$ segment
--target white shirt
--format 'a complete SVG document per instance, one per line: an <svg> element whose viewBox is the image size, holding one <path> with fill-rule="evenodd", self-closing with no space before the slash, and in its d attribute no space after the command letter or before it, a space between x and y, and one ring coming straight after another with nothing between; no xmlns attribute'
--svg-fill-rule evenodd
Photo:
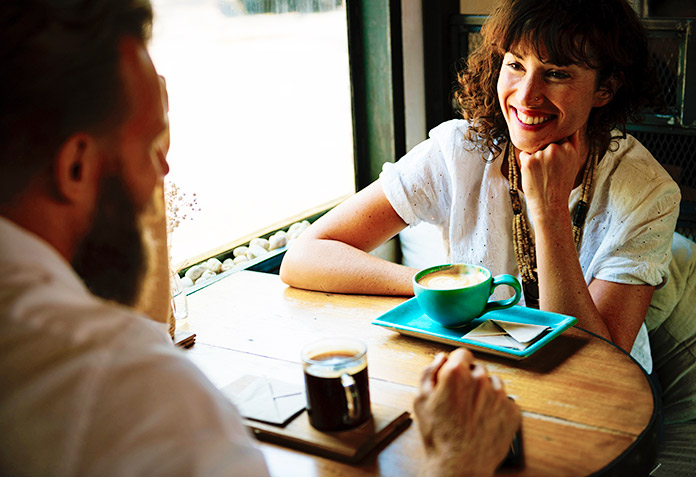
<svg viewBox="0 0 696 477"><path fill-rule="evenodd" d="M512 219L508 182L501 172L501 159L491 162L492 156L464 138L469 124L463 120L452 120L439 125L430 132L430 138L415 147L398 162L385 164L380 180L388 200L403 220L410 225L426 222L435 225L439 229L449 261L478 264L489 268L494 275L506 273L520 277L514 253L511 227ZM618 149L606 153L599 163L595 172L593 193L584 228L579 258L584 277L588 284L595 278L618 283L660 285L666 281L671 254L671 241L677 218L680 199L678 186L643 146L632 137L619 141ZM631 353L649 373L652 368L647 330L643 324ZM569 208L572 212L580 198L581 188L577 187L570 193ZM524 193L519 193L524 207Z"/></svg>
<svg viewBox="0 0 696 477"><path fill-rule="evenodd" d="M91 295L69 264L46 242L0 217L0 417L0 475L168 475L240 475L247 476L268 475L262 454L253 444L234 407L181 351L173 346L164 325L150 320L127 308L110 303Z"/></svg>

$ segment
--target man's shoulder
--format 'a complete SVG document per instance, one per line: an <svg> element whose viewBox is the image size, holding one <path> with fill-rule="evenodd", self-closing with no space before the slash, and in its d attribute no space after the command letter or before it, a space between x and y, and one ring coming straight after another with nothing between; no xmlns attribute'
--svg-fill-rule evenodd
<svg viewBox="0 0 696 477"><path fill-rule="evenodd" d="M12 393L0 393L0 432L18 437L17 452L40 457L36 462L49 462L54 470L62 460L70 460L69 474L88 470L108 473L115 468L130 469L137 473L163 459L188 466L184 458L208 460L232 468L247 461L259 473L263 473L262 458L247 439L234 406L215 387L197 367L172 345L162 325L121 306L95 299L92 303L68 304L54 307L56 313L47 313L46 320L24 322L23 339L18 339L12 352L0 351L0 377L11 384ZM151 453L144 454L138 442L157 442ZM51 469L33 468L38 475Z"/></svg>
<svg viewBox="0 0 696 477"><path fill-rule="evenodd" d="M10 328L30 338L45 335L51 339L73 345L85 345L89 343L110 343L131 328L138 328L138 336L150 339L162 334L157 328L164 326L151 320L133 309L95 297L84 290L58 283L59 278L52 274L26 268L17 271L13 279L0 281L7 292L0 300L0 320L5 328Z"/></svg>
<svg viewBox="0 0 696 477"><path fill-rule="evenodd" d="M12 300L4 299L0 305L0 320L4 329L0 340L0 382L7 384L0 392L0 434L16 436L13 447L18 455L34 456L35 464L48 463L50 468L28 467L30 473L51 473L68 461L79 462L79 448L88 439L105 437L105 433L93 433L92 427L103 406L110 407L109 402L117 402L132 410L136 399L126 399L118 381L129 374L134 375L125 381L141 379L141 389L150 384L138 369L148 368L154 357L168 353L166 338L144 318L126 308L80 294L61 296L66 288L33 286L19 282Z"/></svg>

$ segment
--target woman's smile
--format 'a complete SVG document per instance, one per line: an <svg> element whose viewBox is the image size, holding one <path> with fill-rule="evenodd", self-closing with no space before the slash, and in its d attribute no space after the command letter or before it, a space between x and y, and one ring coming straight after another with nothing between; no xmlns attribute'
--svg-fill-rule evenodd
<svg viewBox="0 0 696 477"><path fill-rule="evenodd" d="M548 114L529 113L525 113L512 107L518 120L525 125L529 126L536 125L541 125L547 123L553 119L554 115Z"/></svg>

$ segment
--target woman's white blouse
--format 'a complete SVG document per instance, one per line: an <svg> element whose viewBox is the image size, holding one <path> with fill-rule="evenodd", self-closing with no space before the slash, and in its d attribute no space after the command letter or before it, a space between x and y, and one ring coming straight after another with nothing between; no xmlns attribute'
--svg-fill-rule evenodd
<svg viewBox="0 0 696 477"><path fill-rule="evenodd" d="M507 182L501 171L502 159L492 160L491 154L465 139L468 122L461 120L452 120L439 125L430 132L430 138L415 147L398 162L385 164L380 179L385 194L399 216L411 226L424 222L433 224L440 229L449 261L479 264L490 269L493 274L509 273L519 277L512 241L512 215ZM601 159L595 172L593 193L584 228L579 258L585 279L588 284L595 278L618 283L661 285L668 279L668 268L671 257L671 241L679 210L680 194L677 184L642 145L629 134ZM649 373L652 368L647 332L643 325L631 353ZM568 206L572 212L580 198L581 189L577 187L571 193ZM524 193L519 193L524 207Z"/></svg>

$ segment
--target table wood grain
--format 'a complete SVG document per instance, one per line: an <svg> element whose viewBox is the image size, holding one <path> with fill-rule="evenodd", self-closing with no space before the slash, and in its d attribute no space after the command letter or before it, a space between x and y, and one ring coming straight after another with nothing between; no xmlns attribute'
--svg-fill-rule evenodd
<svg viewBox="0 0 696 477"><path fill-rule="evenodd" d="M347 336L358 338L367 343L371 401L411 410L420 374L438 352L451 351L454 347L399 334L371 324L372 320L406 300L398 297L346 295L300 290L284 285L277 275L242 270L188 296L190 318L182 325L197 334L196 344L186 353L220 389L245 374L260 374L293 382L303 382L300 351L304 344L324 337ZM653 394L647 375L628 355L608 342L578 329L572 328L531 357L520 362L476 352L475 357L504 380L507 392L514 396L523 411L523 443L525 462L523 469L503 471L504 475L586 475L606 469L621 469L625 460L627 466L649 465L649 458L638 455L637 444L653 445L648 440L655 422ZM359 465L350 465L264 443L259 444L274 476L374 476L407 476L420 474L424 453L415 423L378 452L371 453Z"/></svg>

